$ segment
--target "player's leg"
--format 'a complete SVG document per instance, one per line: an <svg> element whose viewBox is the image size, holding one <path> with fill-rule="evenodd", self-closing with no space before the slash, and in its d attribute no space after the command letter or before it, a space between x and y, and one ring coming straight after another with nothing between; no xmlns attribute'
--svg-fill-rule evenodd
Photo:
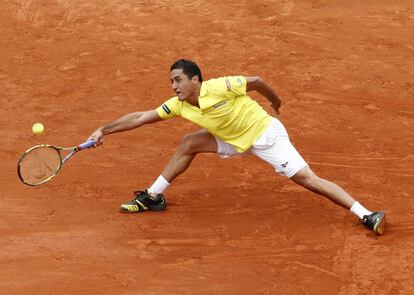
<svg viewBox="0 0 414 295"><path fill-rule="evenodd" d="M345 208L350 209L356 201L345 191L341 187L334 183L319 177L308 167L303 168L293 176L290 179L296 183L299 184L313 192L326 197L337 204L338 204ZM372 213L367 210L366 209L365 215Z"/></svg>
<svg viewBox="0 0 414 295"><path fill-rule="evenodd" d="M171 158L161 174L148 190L134 192L135 198L128 202L121 205L120 212L131 213L148 210L160 211L165 209L167 205L166 201L162 193L178 175L182 173L187 169L197 153L216 153L218 149L218 145L215 137L206 130L200 130L200 131L185 135L173 156Z"/></svg>
<svg viewBox="0 0 414 295"><path fill-rule="evenodd" d="M332 201L348 209L362 220L363 224L381 236L385 231L385 216L384 212L371 212L364 207L358 202L353 199L347 192L338 185L332 182L317 176L309 167L305 167L298 172L293 176L289 178L296 183L318 194L326 197Z"/></svg>
<svg viewBox="0 0 414 295"><path fill-rule="evenodd" d="M338 185L325 179L319 177L313 173L306 162L297 151L291 143L284 127L282 123L275 118L269 127L252 147L252 153L256 155L273 166L277 172L291 179L295 182L316 193L325 196L330 200L348 209L362 220L364 224L374 231L378 234L382 234L385 230L385 220L383 212L370 212Z"/></svg>
<svg viewBox="0 0 414 295"><path fill-rule="evenodd" d="M215 137L206 130L200 130L200 131L188 134L184 136L181 142L176 151L161 174L165 180L171 183L176 177L182 173L187 169L197 153L217 153L217 143Z"/></svg>

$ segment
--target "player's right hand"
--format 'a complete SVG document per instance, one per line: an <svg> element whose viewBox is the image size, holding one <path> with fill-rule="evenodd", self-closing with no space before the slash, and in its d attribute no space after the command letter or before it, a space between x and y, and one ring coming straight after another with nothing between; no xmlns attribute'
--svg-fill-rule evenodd
<svg viewBox="0 0 414 295"><path fill-rule="evenodd" d="M274 110L278 116L280 113L280 109L279 111L281 104L279 103L276 104L272 103L271 105Z"/></svg>
<svg viewBox="0 0 414 295"><path fill-rule="evenodd" d="M94 142L94 147L96 147L102 144L103 144L103 134L101 130L102 129L98 129L92 133L92 135L87 139L89 140L93 140Z"/></svg>

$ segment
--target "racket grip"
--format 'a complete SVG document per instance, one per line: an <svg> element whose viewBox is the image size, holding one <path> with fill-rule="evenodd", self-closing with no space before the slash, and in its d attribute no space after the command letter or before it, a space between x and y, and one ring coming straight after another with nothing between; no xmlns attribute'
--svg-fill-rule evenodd
<svg viewBox="0 0 414 295"><path fill-rule="evenodd" d="M94 140L89 140L83 143L78 146L78 150L82 150L90 148L94 146Z"/></svg>

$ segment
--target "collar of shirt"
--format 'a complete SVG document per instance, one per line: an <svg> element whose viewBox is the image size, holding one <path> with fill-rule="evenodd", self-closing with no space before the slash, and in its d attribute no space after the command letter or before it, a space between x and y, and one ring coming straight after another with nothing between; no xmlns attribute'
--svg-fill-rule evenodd
<svg viewBox="0 0 414 295"><path fill-rule="evenodd" d="M198 102L200 107L200 110L203 112L211 108L218 103L219 103L224 100L228 100L227 99L226 97L222 97L212 94L208 92L208 83L203 82L200 89L200 94L198 98Z"/></svg>

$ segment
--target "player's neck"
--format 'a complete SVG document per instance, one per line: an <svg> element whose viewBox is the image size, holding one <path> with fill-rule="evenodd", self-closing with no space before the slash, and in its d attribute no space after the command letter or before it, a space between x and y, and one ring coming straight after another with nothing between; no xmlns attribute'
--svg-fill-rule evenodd
<svg viewBox="0 0 414 295"><path fill-rule="evenodd" d="M187 100L187 102L194 106L197 106L195 107L200 108L199 101L198 99L200 94L201 84L201 82L196 88L194 92Z"/></svg>

